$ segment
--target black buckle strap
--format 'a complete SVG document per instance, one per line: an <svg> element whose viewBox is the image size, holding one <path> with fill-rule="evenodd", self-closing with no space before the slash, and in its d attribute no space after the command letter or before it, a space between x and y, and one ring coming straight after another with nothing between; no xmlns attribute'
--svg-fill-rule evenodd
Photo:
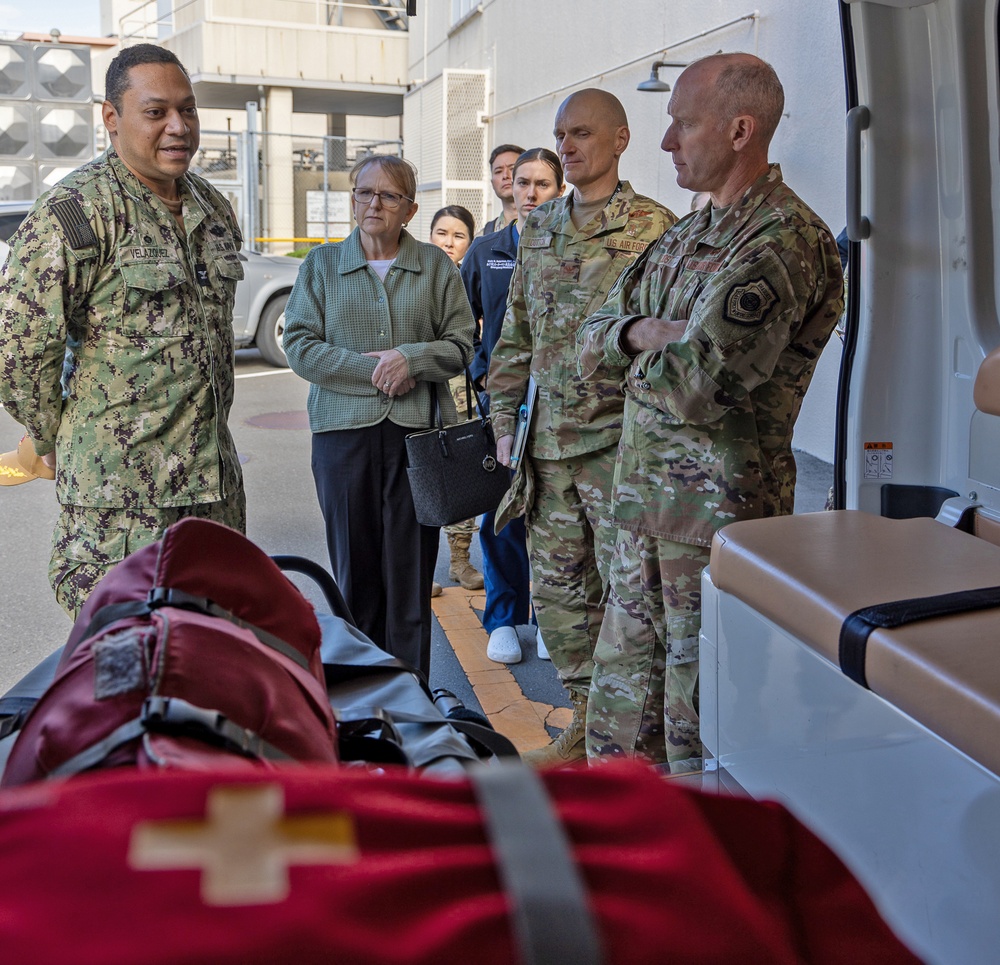
<svg viewBox="0 0 1000 965"><path fill-rule="evenodd" d="M844 674L865 688L869 688L865 670L867 642L874 629L893 629L913 622L1000 606L1000 586L995 586L873 605L857 610L848 616L841 627L838 652L840 666Z"/></svg>
<svg viewBox="0 0 1000 965"><path fill-rule="evenodd" d="M67 777L87 770L102 762L111 752L126 743L143 735L144 729L142 722L139 718L135 718L121 725L100 741L92 745L51 770L47 776L51 779Z"/></svg>
<svg viewBox="0 0 1000 965"><path fill-rule="evenodd" d="M244 620L205 597L201 597L168 587L154 587L148 594L149 603L154 609L163 606L169 606L201 613L224 619L241 628L249 630L261 643L281 653L306 670L310 669L308 660L300 651L272 633Z"/></svg>
<svg viewBox="0 0 1000 965"><path fill-rule="evenodd" d="M337 724L338 749L340 760L345 763L358 761L395 764L411 767L412 763L403 747L403 741L392 716L380 707L351 708L351 717L347 718L334 707L333 711Z"/></svg>
<svg viewBox="0 0 1000 965"><path fill-rule="evenodd" d="M515 746L509 739L495 730L491 726L479 723L474 719L448 715L442 718L393 710L386 711L395 723L407 723L447 725L460 733L472 745L472 750L480 757L490 757L520 759L520 755Z"/></svg>
<svg viewBox="0 0 1000 965"><path fill-rule="evenodd" d="M292 760L289 756L264 740L252 730L240 726L218 711L202 708L176 697L151 696L145 700L140 720L145 730L152 733L161 733L194 737L255 759Z"/></svg>
<svg viewBox="0 0 1000 965"><path fill-rule="evenodd" d="M282 654L306 671L310 669L309 661L299 650L275 635L242 619L205 597L196 596L177 589L166 587L154 587L149 592L145 600L136 600L108 605L97 611L78 643L89 638L116 621L132 617L145 617L162 607L173 607L224 619L236 626L250 631L264 645ZM63 660L71 652L68 648Z"/></svg>
<svg viewBox="0 0 1000 965"><path fill-rule="evenodd" d="M151 696L145 700L140 716L122 724L106 737L80 752L49 772L49 779L68 777L97 766L119 747L148 733L157 733L191 737L253 759L289 761L294 759L266 741L254 732L235 723L217 711L204 709L176 697Z"/></svg>

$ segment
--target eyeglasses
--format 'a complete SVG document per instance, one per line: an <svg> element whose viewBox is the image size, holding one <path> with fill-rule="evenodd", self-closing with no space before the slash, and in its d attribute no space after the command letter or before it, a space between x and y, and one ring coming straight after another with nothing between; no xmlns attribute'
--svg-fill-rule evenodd
<svg viewBox="0 0 1000 965"><path fill-rule="evenodd" d="M402 195L390 192L376 192L369 189L353 189L352 194L355 201L362 205L367 205L371 203L375 197L378 197L382 206L388 209L396 209L404 201L411 202L414 200Z"/></svg>

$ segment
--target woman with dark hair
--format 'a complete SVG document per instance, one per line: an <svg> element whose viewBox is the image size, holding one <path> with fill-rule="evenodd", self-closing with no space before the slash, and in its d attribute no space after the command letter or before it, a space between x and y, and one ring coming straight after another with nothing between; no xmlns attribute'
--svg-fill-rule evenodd
<svg viewBox="0 0 1000 965"><path fill-rule="evenodd" d="M519 234L529 213L536 207L561 195L564 187L563 173L559 158L549 149L535 148L522 153L516 161L513 172L513 190L518 219L496 233L475 239L463 262L462 277L474 314L482 320L482 332L470 370L483 406L488 406L485 381L489 368L491 353L499 337L506 307L509 284L515 267ZM489 659L503 663L518 662L522 656L515 626L528 623L530 616L530 571L523 518L512 519L498 535L494 533L495 515L489 512L482 519L480 533L486 594L483 623L490 636L487 651ZM537 652L540 657L547 658L543 640L537 635Z"/></svg>
<svg viewBox="0 0 1000 965"><path fill-rule="evenodd" d="M430 241L446 252L456 266L460 265L475 236L475 221L470 211L461 205L448 205L438 210L432 219L430 231Z"/></svg>
<svg viewBox="0 0 1000 965"><path fill-rule="evenodd" d="M454 405L446 388L448 379L461 371L471 357L474 322L456 267L438 247L417 241L403 229L417 212L415 170L398 157L373 155L360 160L351 171L352 210L357 226L344 241L315 247L306 258L286 307L285 349L291 368L311 383L307 405L312 433L312 469L325 524L332 569L360 630L382 648L429 674L431 621L430 593L440 531L417 524L406 472L405 435L429 427L435 389L446 421L455 421Z"/></svg>
<svg viewBox="0 0 1000 965"><path fill-rule="evenodd" d="M433 217L430 229L430 241L447 253L455 265L459 266L475 235L475 221L470 211L459 205L450 205L438 210ZM464 589L473 590L483 589L484 584L483 576L474 568L470 559L471 542L478 528L474 517L444 527L449 549L449 578L459 583ZM457 408L459 421L474 417L467 400L466 380L464 372L450 381L449 388ZM432 596L439 596L443 589L435 581L432 585Z"/></svg>

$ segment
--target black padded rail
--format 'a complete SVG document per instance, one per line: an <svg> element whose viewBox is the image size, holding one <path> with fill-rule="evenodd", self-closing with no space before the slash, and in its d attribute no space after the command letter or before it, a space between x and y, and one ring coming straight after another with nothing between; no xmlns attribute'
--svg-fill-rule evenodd
<svg viewBox="0 0 1000 965"><path fill-rule="evenodd" d="M867 680L865 666L868 639L875 629L893 629L918 621L986 609L1000 607L1000 586L995 586L879 604L859 609L848 616L842 625L839 640L839 663L843 673L859 684L870 689Z"/></svg>
<svg viewBox="0 0 1000 965"><path fill-rule="evenodd" d="M356 626L354 619L338 585L332 575L316 562L297 555L274 555L270 558L283 571L299 573L308 577L318 584L332 613L340 617L352 625Z"/></svg>

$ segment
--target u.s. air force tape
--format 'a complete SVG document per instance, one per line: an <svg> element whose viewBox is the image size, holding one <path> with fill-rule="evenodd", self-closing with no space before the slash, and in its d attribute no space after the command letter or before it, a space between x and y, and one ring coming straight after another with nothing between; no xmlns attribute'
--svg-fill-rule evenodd
<svg viewBox="0 0 1000 965"><path fill-rule="evenodd" d="M94 231L89 223L79 202L72 197L49 203L49 208L56 217L66 234L67 240L72 249L77 250L89 247L98 244Z"/></svg>
<svg viewBox="0 0 1000 965"><path fill-rule="evenodd" d="M762 322L779 298L774 289L768 281L762 277L744 284L734 285L727 294L724 301L724 317L727 321L741 325L756 325Z"/></svg>

